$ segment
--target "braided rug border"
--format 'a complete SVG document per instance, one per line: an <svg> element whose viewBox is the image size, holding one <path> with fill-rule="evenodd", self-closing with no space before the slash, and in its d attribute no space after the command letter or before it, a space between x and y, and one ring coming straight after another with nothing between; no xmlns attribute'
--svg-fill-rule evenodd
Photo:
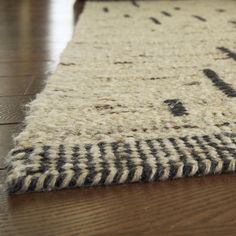
<svg viewBox="0 0 236 236"><path fill-rule="evenodd" d="M7 186L10 193L34 191L46 191L55 189L72 188L82 186L102 185L128 183L135 182L151 182L161 180L172 179L190 176L197 176L218 174L222 173L235 171L236 157L236 133L222 133L220 134L174 138L143 140L137 140L130 142L121 143L117 142L109 143L101 142L97 144L76 145L68 147L62 144L57 147L48 146L34 147L23 149L17 148L11 151L8 158L7 169L8 174L7 181Z"/></svg>

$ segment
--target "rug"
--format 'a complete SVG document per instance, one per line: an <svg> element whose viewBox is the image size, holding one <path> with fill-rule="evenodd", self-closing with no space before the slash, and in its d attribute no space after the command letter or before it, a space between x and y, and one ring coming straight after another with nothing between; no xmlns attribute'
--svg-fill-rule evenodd
<svg viewBox="0 0 236 236"><path fill-rule="evenodd" d="M45 88L29 106L29 111L25 121L25 128L15 139L15 147L7 156L7 185L10 193L33 191L43 191L84 186L104 185L137 182L148 182L186 177L218 174L235 171L236 153L236 32L236 2L232 0L200 0L166 1L87 1L83 12L76 27L73 38L63 53L57 70L48 80Z"/></svg>

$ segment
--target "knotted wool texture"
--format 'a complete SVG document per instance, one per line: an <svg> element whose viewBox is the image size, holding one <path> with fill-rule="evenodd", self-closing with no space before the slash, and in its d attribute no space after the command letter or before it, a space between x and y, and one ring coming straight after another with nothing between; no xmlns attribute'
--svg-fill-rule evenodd
<svg viewBox="0 0 236 236"><path fill-rule="evenodd" d="M145 182L195 176L209 175L235 171L236 153L236 32L236 0L198 0L166 1L105 1L100 2L88 1L76 27L73 38L64 52L57 70L48 80L45 88L29 106L29 113L25 121L26 127L15 139L15 147L7 156L7 183L9 192L42 191L83 186L117 184L133 182Z"/></svg>

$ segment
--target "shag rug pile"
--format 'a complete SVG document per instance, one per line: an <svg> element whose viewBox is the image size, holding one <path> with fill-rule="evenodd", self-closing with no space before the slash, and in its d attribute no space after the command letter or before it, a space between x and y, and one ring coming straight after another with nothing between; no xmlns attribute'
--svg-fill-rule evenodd
<svg viewBox="0 0 236 236"><path fill-rule="evenodd" d="M78 23L72 40L63 54L59 65L54 75L49 79L45 88L29 106L29 113L25 122L27 127L15 138L15 148L10 153L7 159L8 176L7 181L9 192L43 191L81 186L116 184L141 181L145 182L179 178L187 176L201 176L235 171L236 153L236 0L198 0L166 1L105 1L100 2L88 1Z"/></svg>

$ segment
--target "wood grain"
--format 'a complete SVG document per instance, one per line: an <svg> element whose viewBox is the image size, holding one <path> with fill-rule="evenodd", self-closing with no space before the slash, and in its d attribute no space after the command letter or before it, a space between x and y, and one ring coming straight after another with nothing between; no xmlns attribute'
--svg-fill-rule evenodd
<svg viewBox="0 0 236 236"><path fill-rule="evenodd" d="M80 0L76 2L65 0L42 0L38 1L28 0L15 1L11 0L2 0L0 4L0 103L0 230L0 236L63 235L173 235L179 236L186 235L236 235L236 183L235 174L181 179L179 180L145 184L134 184L118 186L85 188L42 193L31 193L20 195L7 196L4 185L5 172L2 160L12 145L11 138L12 134L19 132L24 114L21 109L22 105L43 88L45 79L52 73L59 59L60 54L70 38L73 30L73 26L83 8Z"/></svg>
<svg viewBox="0 0 236 236"><path fill-rule="evenodd" d="M13 124L22 122L24 118L26 109L25 106L28 103L35 98L34 97L29 95L27 96L22 96L0 97L0 124Z"/></svg>
<svg viewBox="0 0 236 236"><path fill-rule="evenodd" d="M8 208L8 216L2 229L2 234L12 231L13 234L22 235L207 235L211 234L218 235L234 235L236 232L235 226L236 220L235 216L236 204L235 199L236 175L226 175L222 176L192 178L149 184L134 184L118 186L86 188L45 193L31 193L24 195L17 195L7 198ZM2 212L0 217L4 217Z"/></svg>
<svg viewBox="0 0 236 236"><path fill-rule="evenodd" d="M0 136L0 170L4 168L4 161L6 156L9 151L13 146L13 138L16 134L20 132L21 128L22 125L18 124L14 125L0 125L0 134L3 134L1 135Z"/></svg>

